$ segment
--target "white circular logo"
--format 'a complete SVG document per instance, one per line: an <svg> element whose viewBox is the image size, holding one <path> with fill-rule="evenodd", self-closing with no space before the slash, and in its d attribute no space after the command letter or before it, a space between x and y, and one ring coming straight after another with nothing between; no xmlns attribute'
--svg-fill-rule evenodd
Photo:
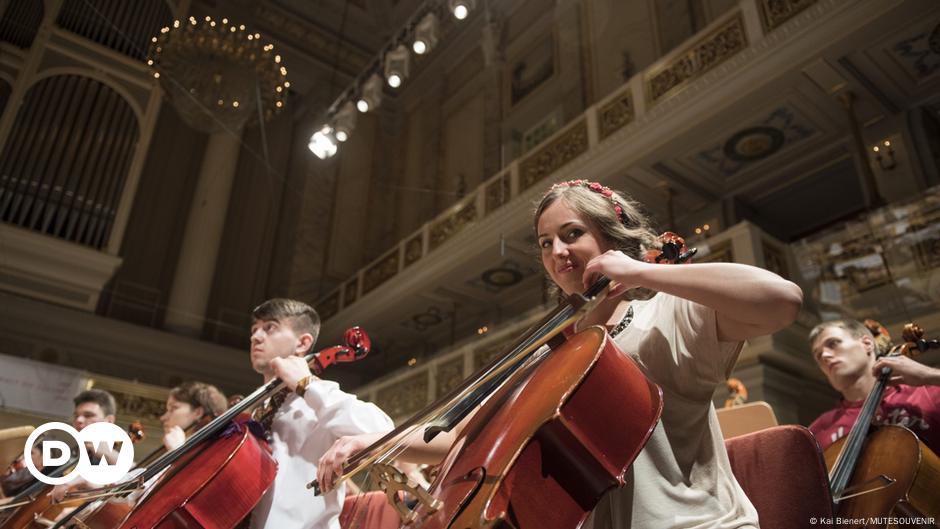
<svg viewBox="0 0 940 529"><path fill-rule="evenodd" d="M44 423L29 435L24 446L24 460L29 471L35 478L46 484L55 485L67 483L80 476L92 484L105 485L116 482L126 475L133 465L134 449L128 434L117 425L106 422L93 423L79 431L67 424L59 422ZM51 430L59 430L65 432L74 439L78 447L78 463L71 473L58 477L48 477L37 469L31 456L33 446L39 436ZM40 449L44 468L64 465L73 457L70 445L60 440L47 439L42 441ZM112 465L106 457L100 457L98 463L92 463L88 455L89 451L96 454L117 453L117 459Z"/></svg>

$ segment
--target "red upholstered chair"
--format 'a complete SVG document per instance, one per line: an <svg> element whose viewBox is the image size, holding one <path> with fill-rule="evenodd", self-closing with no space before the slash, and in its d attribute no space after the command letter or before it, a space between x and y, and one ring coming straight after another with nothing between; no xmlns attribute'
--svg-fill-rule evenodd
<svg viewBox="0 0 940 529"><path fill-rule="evenodd" d="M832 503L827 472L820 448L812 434L805 426L785 425L761 430L756 432L727 439L726 445L733 473L758 512L760 529L817 529L831 527L821 521L833 518ZM815 517L816 524L809 522Z"/></svg>
<svg viewBox="0 0 940 529"><path fill-rule="evenodd" d="M376 491L364 493L347 495L339 519L342 529L398 529L400 525L400 519L397 513L388 501L386 495L382 492Z"/></svg>

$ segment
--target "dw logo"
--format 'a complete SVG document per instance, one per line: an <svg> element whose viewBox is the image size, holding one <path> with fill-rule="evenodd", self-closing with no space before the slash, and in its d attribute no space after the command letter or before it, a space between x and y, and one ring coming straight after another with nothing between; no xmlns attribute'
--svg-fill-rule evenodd
<svg viewBox="0 0 940 529"><path fill-rule="evenodd" d="M78 431L70 425L59 422L50 422L42 425L31 433L26 441L24 449L24 460L29 471L35 478L47 484L56 485L70 482L79 476L96 485L106 485L120 480L132 467L134 459L134 448L127 433L117 425L106 422L93 423ZM52 430L59 430L67 433L76 441L78 449L78 464L71 473L58 477L48 477L37 469L30 455L38 436ZM56 467L65 464L76 457L72 454L70 445L60 440L44 439L41 443L41 454L44 467ZM118 454L117 460L112 464L103 456L98 463L92 463L88 454L89 450L95 453L114 451Z"/></svg>

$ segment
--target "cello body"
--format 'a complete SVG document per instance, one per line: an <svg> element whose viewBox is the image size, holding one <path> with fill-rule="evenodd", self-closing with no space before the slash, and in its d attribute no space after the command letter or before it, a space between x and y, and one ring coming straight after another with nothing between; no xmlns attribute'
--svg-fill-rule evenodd
<svg viewBox="0 0 940 529"><path fill-rule="evenodd" d="M840 528L883 528L889 526L884 523L869 524L868 521L894 517L925 518L940 519L940 458L918 439L914 433L902 426L885 425L872 429L867 437L850 482L850 493L876 487L880 476L885 476L896 481L879 490L845 499L837 503L836 512L841 519L864 520L861 524L840 524ZM832 468L841 452L847 438L843 437L827 448L824 453L827 468Z"/></svg>
<svg viewBox="0 0 940 529"><path fill-rule="evenodd" d="M18 509L0 525L1 529L30 529L44 527L38 520L46 521L53 520L65 509L78 506L81 502L80 500L58 503L53 503L50 494L54 486L46 485L35 494L34 499L31 503Z"/></svg>
<svg viewBox="0 0 940 529"><path fill-rule="evenodd" d="M273 482L278 467L263 442L258 440L245 425L236 423L238 427L208 442L191 457L174 464L154 487L152 492L140 500L136 507L120 525L111 526L123 529L231 529L247 516ZM175 473L178 465L183 469Z"/></svg>
<svg viewBox="0 0 940 529"><path fill-rule="evenodd" d="M429 493L442 504L435 510L424 504L417 505L414 526L422 529L511 527L521 529L573 529L580 526L606 491L624 484L624 475L649 438L662 412L662 389L648 381L635 363L617 348L601 327L592 327L577 334L519 372L484 403L463 429L444 461Z"/></svg>

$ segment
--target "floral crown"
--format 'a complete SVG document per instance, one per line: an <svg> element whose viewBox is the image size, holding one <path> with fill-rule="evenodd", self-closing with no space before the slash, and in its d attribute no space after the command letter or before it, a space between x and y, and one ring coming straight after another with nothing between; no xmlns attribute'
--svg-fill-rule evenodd
<svg viewBox="0 0 940 529"><path fill-rule="evenodd" d="M612 206L622 224L628 224L626 216L623 209L614 196L614 192L609 188L599 183L581 179L577 179L554 184L551 188L552 190L564 187L583 187L604 197Z"/></svg>

